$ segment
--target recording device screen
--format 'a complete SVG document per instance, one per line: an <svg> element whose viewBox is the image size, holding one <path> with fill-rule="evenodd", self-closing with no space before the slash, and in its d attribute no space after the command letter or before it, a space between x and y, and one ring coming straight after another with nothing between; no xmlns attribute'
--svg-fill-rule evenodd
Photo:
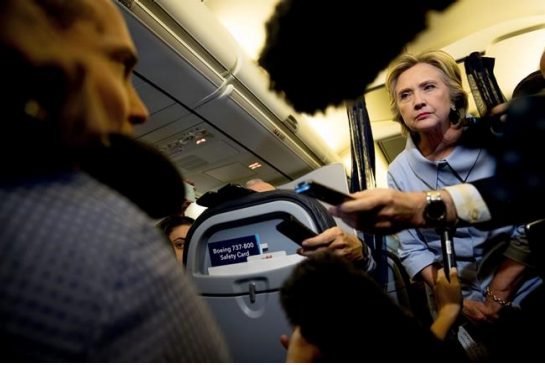
<svg viewBox="0 0 545 365"><path fill-rule="evenodd" d="M277 230L289 238L297 244L301 245L303 241L309 238L316 236L317 234L308 227L292 216L288 218L276 225Z"/></svg>
<svg viewBox="0 0 545 365"><path fill-rule="evenodd" d="M346 201L355 199L354 198L346 194L326 186L313 181L303 181L296 186L294 190L297 193L303 194L320 200L333 205L337 205L341 204Z"/></svg>

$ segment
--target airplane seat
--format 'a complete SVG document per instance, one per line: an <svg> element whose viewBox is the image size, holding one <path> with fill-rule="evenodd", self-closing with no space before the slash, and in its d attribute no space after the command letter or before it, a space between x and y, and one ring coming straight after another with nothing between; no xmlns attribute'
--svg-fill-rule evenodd
<svg viewBox="0 0 545 365"><path fill-rule="evenodd" d="M425 325L431 325L433 320L432 315L433 313L429 301L429 293L425 284L419 281L412 281L396 252L400 244L395 234L384 238L386 248L382 251L385 258L386 274L384 284L384 289L391 299L406 310L410 312Z"/></svg>
<svg viewBox="0 0 545 365"><path fill-rule="evenodd" d="M224 334L231 351L234 362L284 362L286 353L279 341L280 334L291 334L291 329L280 304L279 291L283 283L295 267L304 257L296 254L299 245L279 232L275 226L291 215L316 232L320 232L335 225L335 221L318 201L286 190L275 190L266 192L254 193L221 203L208 209L199 216L188 233L184 254L187 273L195 284L198 292L207 303Z"/></svg>
<svg viewBox="0 0 545 365"><path fill-rule="evenodd" d="M384 290L393 301L419 319L420 322L426 325L430 325L433 321L429 300L429 293L424 283L420 282L412 282L409 276L397 255L393 252L388 250L383 253L386 256L388 268L388 281L384 286Z"/></svg>
<svg viewBox="0 0 545 365"><path fill-rule="evenodd" d="M410 284L410 280L405 270L396 254L387 250L383 253L387 267L387 276L384 285L384 290L389 297L399 305L407 309L412 310L411 302L408 291Z"/></svg>

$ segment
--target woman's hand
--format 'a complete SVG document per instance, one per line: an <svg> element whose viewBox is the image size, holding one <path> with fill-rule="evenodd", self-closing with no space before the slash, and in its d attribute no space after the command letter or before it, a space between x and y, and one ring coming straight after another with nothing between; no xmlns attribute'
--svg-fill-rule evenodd
<svg viewBox="0 0 545 365"><path fill-rule="evenodd" d="M466 299L463 304L463 312L466 317L473 323L477 325L487 323L493 323L498 320L502 308L501 304L492 301L487 298L484 302L477 301Z"/></svg>

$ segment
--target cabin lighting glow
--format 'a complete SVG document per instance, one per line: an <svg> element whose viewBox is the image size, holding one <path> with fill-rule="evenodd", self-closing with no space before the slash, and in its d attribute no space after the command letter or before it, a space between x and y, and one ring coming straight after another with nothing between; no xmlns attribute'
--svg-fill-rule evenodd
<svg viewBox="0 0 545 365"><path fill-rule="evenodd" d="M247 166L251 169L254 170L260 167L262 167L262 166L259 162L255 162Z"/></svg>
<svg viewBox="0 0 545 365"><path fill-rule="evenodd" d="M197 140L194 142L198 145L202 143L205 143L206 142L206 138L201 138Z"/></svg>

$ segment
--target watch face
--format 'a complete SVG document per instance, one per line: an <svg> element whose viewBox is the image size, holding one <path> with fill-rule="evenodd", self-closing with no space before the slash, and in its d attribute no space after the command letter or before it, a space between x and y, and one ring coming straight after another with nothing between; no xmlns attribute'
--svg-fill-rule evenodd
<svg viewBox="0 0 545 365"><path fill-rule="evenodd" d="M446 208L445 204L441 198L440 193L436 192L427 192L427 205L425 209L425 215L426 219L431 221L434 223L438 222L442 222L446 217Z"/></svg>
<svg viewBox="0 0 545 365"><path fill-rule="evenodd" d="M444 216L445 212L445 205L443 201L432 201L427 207L427 213L430 218L438 220L442 218Z"/></svg>

